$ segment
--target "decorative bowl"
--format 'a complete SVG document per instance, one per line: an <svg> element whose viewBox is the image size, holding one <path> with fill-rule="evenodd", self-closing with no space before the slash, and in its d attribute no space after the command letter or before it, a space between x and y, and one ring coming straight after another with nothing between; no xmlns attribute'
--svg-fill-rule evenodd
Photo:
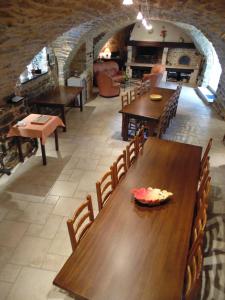
<svg viewBox="0 0 225 300"><path fill-rule="evenodd" d="M168 201L173 194L174 193L168 192L169 191L153 188L149 187L146 189L147 188L134 189L131 191L136 201L136 202L140 203L144 205L151 206L157 206L162 204Z"/></svg>
<svg viewBox="0 0 225 300"><path fill-rule="evenodd" d="M151 94L150 96L150 100L157 101L161 100L162 99L162 95L158 94Z"/></svg>

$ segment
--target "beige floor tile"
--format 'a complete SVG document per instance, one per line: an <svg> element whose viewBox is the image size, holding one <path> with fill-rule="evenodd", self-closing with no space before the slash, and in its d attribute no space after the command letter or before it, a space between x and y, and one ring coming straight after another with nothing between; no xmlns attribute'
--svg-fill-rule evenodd
<svg viewBox="0 0 225 300"><path fill-rule="evenodd" d="M70 243L69 236L68 232L58 232L53 240L51 245L48 251L49 254L56 254L68 257L71 255L72 251L71 245Z"/></svg>
<svg viewBox="0 0 225 300"><path fill-rule="evenodd" d="M55 205L59 199L59 196L48 195L45 199L45 203L46 203L50 204Z"/></svg>
<svg viewBox="0 0 225 300"><path fill-rule="evenodd" d="M56 274L55 272L50 271L42 270L26 267L24 267L21 271L11 291L10 292L7 300L32 300L30 299L43 300L48 299L48 294L50 290L51 292L52 286L52 282Z"/></svg>
<svg viewBox="0 0 225 300"><path fill-rule="evenodd" d="M0 270L2 270L4 266L8 263L13 253L14 249L15 248L4 247L0 246Z"/></svg>
<svg viewBox="0 0 225 300"><path fill-rule="evenodd" d="M61 216L55 215L50 215L48 219L41 232L40 233L40 237L50 239L54 238L55 235L61 223L63 218Z"/></svg>
<svg viewBox="0 0 225 300"><path fill-rule="evenodd" d="M11 263L22 265L27 265L35 267L39 267L42 265L45 254L46 254L51 242L50 240L39 238L27 236L25 236L20 242L13 255L10 259Z"/></svg>
<svg viewBox="0 0 225 300"><path fill-rule="evenodd" d="M67 197L71 197L75 191L77 186L77 183L72 182L56 181L56 182L52 188L49 194L49 195L53 195Z"/></svg>
<svg viewBox="0 0 225 300"><path fill-rule="evenodd" d="M53 206L49 204L37 203L29 203L27 207L24 209L22 213L17 216L16 220L26 222L40 224L45 224L47 220L47 219L51 212L53 208ZM7 217L9 215L8 213Z"/></svg>
<svg viewBox="0 0 225 300"><path fill-rule="evenodd" d="M60 197L60 198L55 207L53 211L53 214L60 216L71 216L74 212L77 207L81 204L81 199L69 197Z"/></svg>
<svg viewBox="0 0 225 300"><path fill-rule="evenodd" d="M10 292L12 285L11 283L4 282L0 282L0 300L6 300L8 295Z"/></svg>
<svg viewBox="0 0 225 300"><path fill-rule="evenodd" d="M85 159L81 158L77 164L76 168L86 171L95 170L97 166L98 163L98 159L93 159L87 158Z"/></svg>
<svg viewBox="0 0 225 300"><path fill-rule="evenodd" d="M25 233L28 228L29 224L24 223L20 222L16 222L10 221L5 220L5 221L0 222L0 246L15 247L16 247Z"/></svg>
<svg viewBox="0 0 225 300"><path fill-rule="evenodd" d="M2 270L0 272L0 281L4 281L13 283L16 279L22 267L14 264L6 264Z"/></svg>
<svg viewBox="0 0 225 300"><path fill-rule="evenodd" d="M47 254L44 259L42 266L43 269L47 270L54 271L58 272L62 267L68 258L67 256L63 256L54 254Z"/></svg>

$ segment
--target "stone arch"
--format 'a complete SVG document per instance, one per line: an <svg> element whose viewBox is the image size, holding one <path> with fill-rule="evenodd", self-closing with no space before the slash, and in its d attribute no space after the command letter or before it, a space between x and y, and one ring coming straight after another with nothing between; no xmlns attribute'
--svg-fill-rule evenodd
<svg viewBox="0 0 225 300"><path fill-rule="evenodd" d="M107 27L109 32L116 24L120 18L122 23L129 19L133 22L137 13L137 6L127 7L122 6L122 0L114 0L106 2L104 0L94 1L61 0L53 3L52 1L35 1L31 0L15 1L10 0L3 3L0 8L1 19L0 69L1 73L0 92L0 98L10 93L15 85L17 78L37 52L47 44L74 27L79 27L84 29L85 25L91 23L94 27L89 27L93 32L93 36L95 29L106 24L109 19L111 28ZM151 2L150 17L166 21L181 22L192 25L199 29L212 43L217 53L223 67L225 67L225 39L224 28L225 22L224 18L225 4L224 0L199 1L197 5L195 1L189 0L184 1L176 0L165 1L153 0ZM223 71L221 77L218 92L225 102L225 75Z"/></svg>

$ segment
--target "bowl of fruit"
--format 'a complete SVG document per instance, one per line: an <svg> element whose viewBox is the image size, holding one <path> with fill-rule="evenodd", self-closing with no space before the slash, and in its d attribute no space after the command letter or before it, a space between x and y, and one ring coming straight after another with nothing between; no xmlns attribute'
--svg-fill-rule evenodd
<svg viewBox="0 0 225 300"><path fill-rule="evenodd" d="M134 197L136 202L147 206L157 206L165 203L172 197L173 193L163 190L156 188L149 187L147 188L141 188L133 189L131 192Z"/></svg>

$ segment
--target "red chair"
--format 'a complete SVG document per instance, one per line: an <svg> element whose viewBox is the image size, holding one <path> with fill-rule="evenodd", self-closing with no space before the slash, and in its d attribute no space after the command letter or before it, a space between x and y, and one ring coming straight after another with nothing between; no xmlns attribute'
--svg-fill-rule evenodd
<svg viewBox="0 0 225 300"><path fill-rule="evenodd" d="M165 66L160 64L157 64L152 67L151 72L150 74L144 74L142 80L142 81L146 81L149 80L150 82L151 88L159 85L162 79L164 71L165 71Z"/></svg>
<svg viewBox="0 0 225 300"><path fill-rule="evenodd" d="M103 97L114 97L119 96L120 92L120 83L116 82L108 75L104 72L99 72L96 77L97 84L99 89L99 95Z"/></svg>

